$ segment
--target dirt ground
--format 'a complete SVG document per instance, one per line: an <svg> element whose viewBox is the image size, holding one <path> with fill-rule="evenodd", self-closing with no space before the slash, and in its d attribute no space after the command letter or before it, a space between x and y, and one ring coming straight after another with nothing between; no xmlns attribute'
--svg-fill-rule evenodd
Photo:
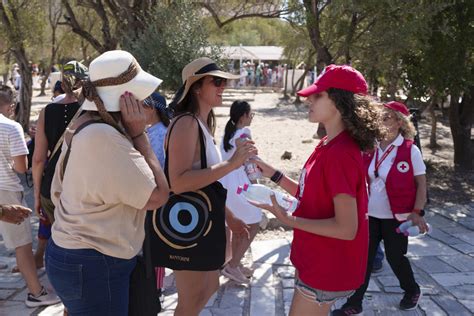
<svg viewBox="0 0 474 316"><path fill-rule="evenodd" d="M281 100L281 94L273 93L257 93L252 95L242 95L245 97L254 98L250 103L256 114L251 125L252 134L258 148L260 157L292 177L298 179L300 169L319 141L313 138L318 125L307 121L307 108L304 104L296 106L290 102ZM474 172L458 172L454 170L453 157L453 143L449 126L447 120L441 119L437 126L437 141L440 148L433 150L428 147L431 128L429 119L423 114L419 124L419 132L421 137L422 151L427 168L428 192L430 201L428 208L450 202L460 204L466 204L474 201ZM218 115L218 129L216 133L216 141L220 141L228 115L229 108L215 110ZM282 160L281 156L286 151L292 152L291 160Z"/></svg>
<svg viewBox="0 0 474 316"><path fill-rule="evenodd" d="M255 114L251 127L253 138L259 150L259 156L294 179L298 179L300 170L319 140L312 138L317 129L317 124L310 123L307 118L307 105L296 106L290 101L281 100L281 93L271 93L258 90L254 91L250 90L245 91L229 90L225 97L225 106L215 109L217 119L216 142L220 144L228 117L230 103L236 99L244 99L249 101ZM474 200L474 172L455 172L453 165L453 145L450 130L446 120L438 122L438 149L432 150L428 148L430 129L429 121L424 115L419 123L423 156L427 166L427 174L429 191L430 205L438 205L450 202L461 204L469 203ZM52 96L48 95L44 97L34 97L32 109L32 121L35 121L39 112L49 101ZM285 150L291 153L291 159L280 159Z"/></svg>

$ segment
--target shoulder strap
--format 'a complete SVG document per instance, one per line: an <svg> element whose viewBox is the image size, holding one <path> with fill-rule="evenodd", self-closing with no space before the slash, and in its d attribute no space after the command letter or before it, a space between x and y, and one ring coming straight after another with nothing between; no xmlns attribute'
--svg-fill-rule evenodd
<svg viewBox="0 0 474 316"><path fill-rule="evenodd" d="M145 263L146 278L148 279L152 277L153 275L153 266L151 254L151 243L150 238L152 233L150 228L152 224L151 222L151 218L150 214L146 214L145 225L145 237L143 245L143 256Z"/></svg>
<svg viewBox="0 0 474 316"><path fill-rule="evenodd" d="M200 147L201 169L207 169L207 160L205 143L204 139L204 135L198 119L196 118L194 114L188 113L184 113L174 119L170 127L169 128L168 135L167 139L165 143L165 161L164 172L169 184L170 184L168 168L169 162L169 142L171 135L171 133L177 121L183 117L190 116L194 118L198 124Z"/></svg>
<svg viewBox="0 0 474 316"><path fill-rule="evenodd" d="M74 132L68 145L67 151L65 155L64 159L62 163L61 175L61 179L63 179L68 161L70 155L72 144L73 137L77 134L83 129L88 126L95 123L106 123L101 120L89 120L80 125Z"/></svg>

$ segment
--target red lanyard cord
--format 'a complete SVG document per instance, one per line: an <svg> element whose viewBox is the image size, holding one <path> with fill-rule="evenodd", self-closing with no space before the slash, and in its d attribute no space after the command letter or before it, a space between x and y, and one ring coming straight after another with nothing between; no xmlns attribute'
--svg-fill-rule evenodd
<svg viewBox="0 0 474 316"><path fill-rule="evenodd" d="M380 159L380 162L378 159L378 155L379 149L377 148L376 150L375 159L374 174L377 179L379 175L378 170L383 161L384 161L391 152L391 151L396 147L392 144L384 153Z"/></svg>

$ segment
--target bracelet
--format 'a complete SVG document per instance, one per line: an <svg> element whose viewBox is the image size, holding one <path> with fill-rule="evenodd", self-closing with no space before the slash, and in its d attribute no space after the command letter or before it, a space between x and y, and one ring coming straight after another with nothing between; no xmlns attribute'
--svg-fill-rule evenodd
<svg viewBox="0 0 474 316"><path fill-rule="evenodd" d="M413 209L412 212L417 214L422 217L426 214L425 213L424 209Z"/></svg>
<svg viewBox="0 0 474 316"><path fill-rule="evenodd" d="M144 131L139 134L135 136L131 137L131 140L134 140L138 138L143 135L145 135L145 131Z"/></svg>
<svg viewBox="0 0 474 316"><path fill-rule="evenodd" d="M277 170L275 172L270 179L273 182L277 184L279 184L279 183L283 177L283 173L281 171Z"/></svg>

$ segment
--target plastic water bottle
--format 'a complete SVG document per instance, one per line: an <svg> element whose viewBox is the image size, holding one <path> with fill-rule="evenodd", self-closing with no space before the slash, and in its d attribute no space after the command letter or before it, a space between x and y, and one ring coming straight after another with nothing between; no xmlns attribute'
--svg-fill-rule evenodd
<svg viewBox="0 0 474 316"><path fill-rule="evenodd" d="M405 230L404 234L405 236L414 237L420 235L420 231L418 226L412 226ZM423 234L421 235L428 234L432 231L432 228L430 224L427 224L427 226L428 230Z"/></svg>
<svg viewBox="0 0 474 316"><path fill-rule="evenodd" d="M249 160L247 160L244 164L244 169L248 177L251 181L254 181L261 178L262 174L260 170L257 165ZM245 141L250 139L249 135L245 134L242 134L239 138Z"/></svg>
<svg viewBox="0 0 474 316"><path fill-rule="evenodd" d="M285 209L289 213L294 212L298 205L298 200L290 195L277 191L275 191L263 185L257 184L252 184L250 185L246 184L243 186L239 186L237 190L237 194L242 194L247 200L258 203L272 205L271 195L274 194L279 205Z"/></svg>
<svg viewBox="0 0 474 316"><path fill-rule="evenodd" d="M402 223L397 229L396 227L396 232L398 233L402 233L404 234L409 227L413 226L413 224L411 220L409 220Z"/></svg>

